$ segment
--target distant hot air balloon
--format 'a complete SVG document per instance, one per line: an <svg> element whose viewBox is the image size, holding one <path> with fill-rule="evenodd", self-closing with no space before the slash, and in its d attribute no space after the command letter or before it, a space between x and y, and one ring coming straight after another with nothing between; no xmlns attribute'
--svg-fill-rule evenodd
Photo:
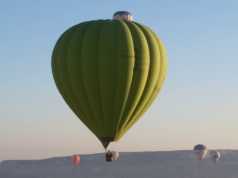
<svg viewBox="0 0 238 178"><path fill-rule="evenodd" d="M72 158L72 162L75 166L79 166L80 164L80 156L78 155L73 155Z"/></svg>
<svg viewBox="0 0 238 178"><path fill-rule="evenodd" d="M211 151L210 150L210 155L212 160L216 163L218 162L221 156L220 152L215 150Z"/></svg>
<svg viewBox="0 0 238 178"><path fill-rule="evenodd" d="M113 157L112 152L109 150L108 150L105 155L105 160L109 162L114 160L111 158Z"/></svg>
<svg viewBox="0 0 238 178"><path fill-rule="evenodd" d="M112 151L112 160L118 160L119 158L119 152L115 151Z"/></svg>
<svg viewBox="0 0 238 178"><path fill-rule="evenodd" d="M199 145L195 145L193 149L196 156L198 160L201 160L205 158L207 153L207 147L206 146L202 144L197 144Z"/></svg>
<svg viewBox="0 0 238 178"><path fill-rule="evenodd" d="M114 12L113 19L116 20L123 20L132 21L133 19L133 18L130 12L126 11L119 11L115 13Z"/></svg>
<svg viewBox="0 0 238 178"><path fill-rule="evenodd" d="M114 20L97 20L84 22L70 28L60 37L55 46L52 57L52 70L54 79L57 87L66 102L72 110L79 118L94 134L101 142L106 150L110 142L117 141L134 125L153 102L161 89L166 74L167 62L165 49L162 43L155 33L148 27L133 21L130 13L124 12L114 13Z"/></svg>

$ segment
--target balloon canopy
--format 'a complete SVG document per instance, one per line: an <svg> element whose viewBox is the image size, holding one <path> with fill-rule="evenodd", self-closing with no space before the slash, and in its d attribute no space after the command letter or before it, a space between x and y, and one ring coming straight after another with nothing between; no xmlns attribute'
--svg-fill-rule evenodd
<svg viewBox="0 0 238 178"><path fill-rule="evenodd" d="M166 51L161 41L155 33L148 27L137 22L125 20L124 18L116 18L113 20L97 20L84 22L70 28L61 35L54 48L52 56L52 71L55 82L58 89L65 101L82 122L92 131L101 142L106 149L110 142L119 140L141 117L153 102L161 89L166 73L167 66ZM126 12L115 14L122 15Z"/></svg>

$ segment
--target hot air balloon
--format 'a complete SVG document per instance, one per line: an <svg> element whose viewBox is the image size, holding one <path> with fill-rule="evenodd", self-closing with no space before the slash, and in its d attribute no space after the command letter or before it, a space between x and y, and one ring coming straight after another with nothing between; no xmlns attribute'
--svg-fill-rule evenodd
<svg viewBox="0 0 238 178"><path fill-rule="evenodd" d="M105 155L105 160L109 162L113 160L112 158L113 156L111 151L109 150L108 150Z"/></svg>
<svg viewBox="0 0 238 178"><path fill-rule="evenodd" d="M123 20L132 21L133 19L132 14L130 12L126 11L119 11L115 13L114 12L113 19L116 20Z"/></svg>
<svg viewBox="0 0 238 178"><path fill-rule="evenodd" d="M67 104L78 117L94 134L101 142L106 150L110 142L117 141L139 120L155 99L161 89L166 73L167 66L166 51L161 41L153 31L149 27L133 21L130 13L124 12L115 13L112 20L96 20L83 22L70 28L63 33L55 45L52 56L52 72L57 88Z"/></svg>
<svg viewBox="0 0 238 178"><path fill-rule="evenodd" d="M119 158L119 152L115 151L112 151L112 160L118 160Z"/></svg>
<svg viewBox="0 0 238 178"><path fill-rule="evenodd" d="M211 151L210 152L211 159L215 162L213 163L217 163L219 160L221 156L220 152L215 150Z"/></svg>
<svg viewBox="0 0 238 178"><path fill-rule="evenodd" d="M198 160L201 160L205 158L207 153L207 147L206 146L202 144L197 144L199 145L195 145L193 149L196 156Z"/></svg>
<svg viewBox="0 0 238 178"><path fill-rule="evenodd" d="M72 158L72 162L75 166L79 166L80 164L80 156L78 155L73 155Z"/></svg>

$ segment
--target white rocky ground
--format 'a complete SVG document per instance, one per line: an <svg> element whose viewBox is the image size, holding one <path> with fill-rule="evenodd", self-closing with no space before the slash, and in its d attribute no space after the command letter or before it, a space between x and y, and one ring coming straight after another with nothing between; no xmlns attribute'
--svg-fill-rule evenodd
<svg viewBox="0 0 238 178"><path fill-rule="evenodd" d="M221 159L216 165L209 157L202 161L198 161L194 159L194 154L190 151L147 152L131 153L120 153L120 160L112 162L104 162L104 154L84 155L81 156L81 164L78 168L72 165L70 157L63 157L40 160L30 160L2 161L0 164L0 178L238 178L238 151L224 150L220 151L222 155Z"/></svg>

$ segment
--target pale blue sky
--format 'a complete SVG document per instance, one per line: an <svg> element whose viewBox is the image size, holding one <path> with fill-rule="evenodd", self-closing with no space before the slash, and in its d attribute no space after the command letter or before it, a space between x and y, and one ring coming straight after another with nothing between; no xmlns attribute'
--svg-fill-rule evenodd
<svg viewBox="0 0 238 178"><path fill-rule="evenodd" d="M211 148L221 148L238 149L237 137L238 123L237 118L238 94L238 22L238 1L234 0L219 1L215 0L179 1L175 0L157 1L148 0L136 1L111 1L107 0L95 1L90 0L84 1L77 0L73 1L45 0L34 1L30 0L8 0L0 3L0 80L1 84L0 91L0 159L28 159L80 153L91 153L104 151L94 135L82 124L65 104L55 87L51 73L51 55L53 47L60 34L72 25L86 20L111 18L112 14L118 10L127 10L133 13L134 20L149 26L158 34L165 44L168 52L169 62L168 76L159 98L141 120L128 133L119 143L112 145L115 149L125 151L157 150L190 149L196 143L205 143Z"/></svg>

